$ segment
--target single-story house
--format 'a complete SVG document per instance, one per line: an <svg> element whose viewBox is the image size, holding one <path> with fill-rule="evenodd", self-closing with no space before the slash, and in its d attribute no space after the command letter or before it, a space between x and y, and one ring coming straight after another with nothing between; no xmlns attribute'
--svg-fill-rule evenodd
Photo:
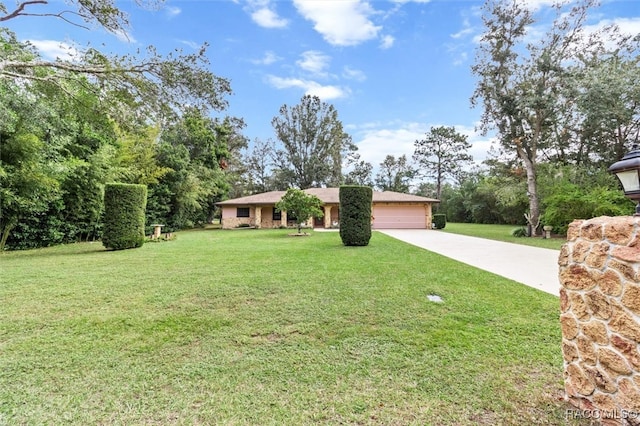
<svg viewBox="0 0 640 426"><path fill-rule="evenodd" d="M390 191L379 192L374 190L372 204L372 229L394 229L398 228L431 229L432 223L432 205L441 202L435 199ZM286 212L277 211L274 206L282 198L286 191L272 191L228 200L216 203L222 210L221 224L223 229L229 229L241 226L252 226L258 228L275 228L292 225L292 221L288 221ZM326 228L334 228L339 227L339 188L313 188L304 190L306 193L317 196L323 203L324 217L319 219L311 219L307 226Z"/></svg>

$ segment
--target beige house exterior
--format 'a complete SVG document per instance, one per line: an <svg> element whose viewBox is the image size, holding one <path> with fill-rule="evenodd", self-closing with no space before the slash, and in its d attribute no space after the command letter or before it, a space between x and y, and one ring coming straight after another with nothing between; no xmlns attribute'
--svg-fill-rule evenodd
<svg viewBox="0 0 640 426"><path fill-rule="evenodd" d="M432 205L441 202L438 200L414 195L388 191L380 192L374 191L372 206L372 229L432 229ZM294 222L287 219L286 211L278 212L274 206L284 195L287 191L271 191L216 203L222 210L222 229L229 229L245 226L249 226L257 228L275 228L293 226ZM339 188L312 188L305 190L306 193L317 196L323 203L324 217L320 219L311 219L306 226L320 228L339 228Z"/></svg>

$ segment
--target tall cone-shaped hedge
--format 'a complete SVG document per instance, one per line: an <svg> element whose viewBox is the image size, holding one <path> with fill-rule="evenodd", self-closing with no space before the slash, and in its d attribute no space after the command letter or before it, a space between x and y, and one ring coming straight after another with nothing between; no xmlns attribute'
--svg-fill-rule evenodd
<svg viewBox="0 0 640 426"><path fill-rule="evenodd" d="M371 235L371 228L372 188L364 186L341 186L339 190L340 214L340 234L343 244L347 246L364 246L368 245Z"/></svg>
<svg viewBox="0 0 640 426"><path fill-rule="evenodd" d="M145 237L145 215L147 196L147 189L145 185L123 184L115 183L105 185L104 198L104 213L102 243L107 249L118 250L141 247L144 243Z"/></svg>

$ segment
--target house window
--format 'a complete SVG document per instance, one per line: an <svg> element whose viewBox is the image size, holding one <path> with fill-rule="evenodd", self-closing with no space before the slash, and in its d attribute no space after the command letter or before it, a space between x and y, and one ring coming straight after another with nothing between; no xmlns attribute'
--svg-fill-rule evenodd
<svg viewBox="0 0 640 426"><path fill-rule="evenodd" d="M281 219L281 212L274 208L273 211L272 220L275 221L280 221Z"/></svg>
<svg viewBox="0 0 640 426"><path fill-rule="evenodd" d="M247 207L241 207L243 208L238 207L237 209L237 213L236 217L240 218L243 217L250 217L250 209Z"/></svg>

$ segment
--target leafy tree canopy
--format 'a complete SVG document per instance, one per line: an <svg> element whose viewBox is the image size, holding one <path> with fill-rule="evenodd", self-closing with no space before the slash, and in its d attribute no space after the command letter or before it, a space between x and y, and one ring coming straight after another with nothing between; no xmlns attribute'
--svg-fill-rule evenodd
<svg viewBox="0 0 640 426"><path fill-rule="evenodd" d="M275 206L278 210L287 212L288 216L295 217L298 228L298 233L301 233L301 226L312 217L320 218L324 216L322 209L322 201L314 195L308 194L302 190L294 188L290 188L282 198Z"/></svg>
<svg viewBox="0 0 640 426"><path fill-rule="evenodd" d="M444 180L448 177L453 178L458 177L464 166L470 164L472 160L472 156L468 154L471 144L467 141L467 137L457 132L454 127L441 127L432 127L426 134L424 139L415 141L415 150L413 158L421 168L416 172L425 177L435 178L436 182L436 197L439 199L441 195L441 191Z"/></svg>
<svg viewBox="0 0 640 426"><path fill-rule="evenodd" d="M405 193L409 193L411 181L415 176L415 169L409 162L405 154L396 158L392 155L387 155L381 164L375 179L375 186L382 191L392 191Z"/></svg>
<svg viewBox="0 0 640 426"><path fill-rule="evenodd" d="M611 158L625 152L624 146L638 140L638 118L640 114L637 85L637 61L640 39L637 35L623 35L614 25L594 31L586 31L587 16L598 4L597 0L583 0L575 2L558 2L553 5L557 17L543 38L532 41L532 32L537 16L525 0L487 0L483 8L483 21L485 28L478 45L476 59L472 69L478 80L471 104L482 108L480 127L482 131L494 130L503 152L518 159L525 172L529 210L525 215L534 235L539 226L542 208L538 180L539 166L544 160L576 165Z"/></svg>
<svg viewBox="0 0 640 426"><path fill-rule="evenodd" d="M34 47L6 28L0 28L0 79L35 82L56 86L70 97L75 97L75 92L68 86L71 81L80 82L99 97L113 119L120 120L122 126L128 122L152 119L165 119L182 111L184 105L188 105L217 110L225 109L227 103L224 97L231 92L229 83L226 79L218 77L208 70L209 64L205 55L207 46L203 46L195 54L185 54L177 50L165 56L160 55L153 46L146 47L146 51L125 55L110 54L92 47L71 46L69 57L50 60L42 59ZM117 7L114 0L72 0L62 3L45 0L18 1L14 8L9 8L4 2L0 3L0 23L18 19L60 19L74 26L88 29L97 25L108 31L121 37L126 35L129 28L128 16ZM158 6L163 3L158 0L150 0L146 2L137 1L137 5Z"/></svg>
<svg viewBox="0 0 640 426"><path fill-rule="evenodd" d="M304 95L299 104L292 107L284 105L280 108L280 115L273 118L272 123L277 137L282 143L284 149L276 150L274 157L275 166L279 171L278 175L286 186L307 189L312 187L333 186L338 186L342 179L342 162L348 153L357 149L348 134L344 132L336 110L333 106L322 101L316 96Z"/></svg>

